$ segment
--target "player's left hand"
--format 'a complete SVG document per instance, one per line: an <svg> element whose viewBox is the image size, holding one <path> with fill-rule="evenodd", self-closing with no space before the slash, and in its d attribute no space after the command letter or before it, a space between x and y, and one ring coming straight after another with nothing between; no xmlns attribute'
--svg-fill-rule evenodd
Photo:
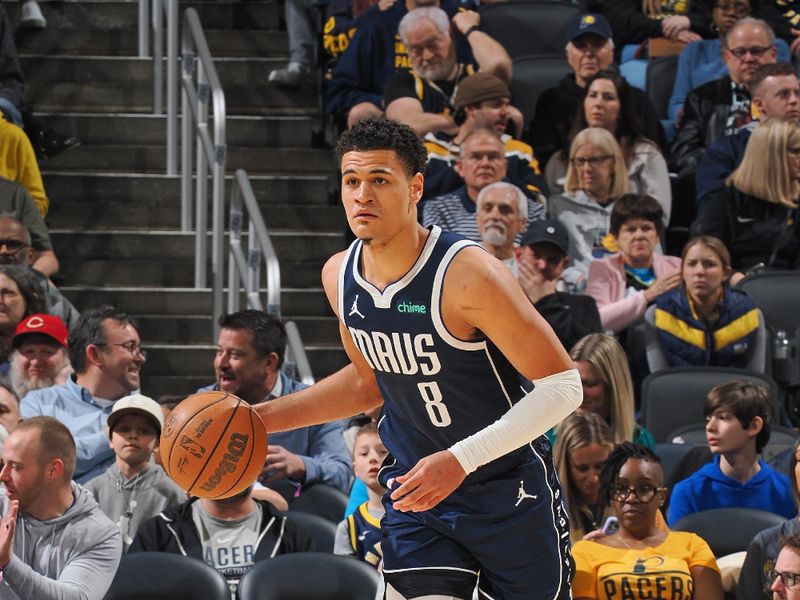
<svg viewBox="0 0 800 600"><path fill-rule="evenodd" d="M466 477L465 472L458 461L451 452L444 450L423 458L406 474L395 478L395 483L400 485L391 491L391 497L394 502L394 509L405 512L419 512L431 509L448 496L461 484Z"/></svg>
<svg viewBox="0 0 800 600"><path fill-rule="evenodd" d="M10 561L12 557L13 542L15 533L17 515L19 508L19 500L11 500L8 511L0 523L0 568L4 568Z"/></svg>
<svg viewBox="0 0 800 600"><path fill-rule="evenodd" d="M268 447L268 451L265 463L260 480L266 483L278 481L285 479L301 482L305 480L306 472L305 464L300 456L292 453L282 446L270 444Z"/></svg>

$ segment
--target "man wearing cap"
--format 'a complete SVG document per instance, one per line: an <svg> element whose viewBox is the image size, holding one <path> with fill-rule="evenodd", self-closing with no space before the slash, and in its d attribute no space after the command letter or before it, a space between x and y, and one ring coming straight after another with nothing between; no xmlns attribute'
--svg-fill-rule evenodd
<svg viewBox="0 0 800 600"><path fill-rule="evenodd" d="M452 117L452 98L460 81L477 70L493 74L507 82L511 80L512 66L511 60L504 48L495 40L479 29L480 15L474 11L460 11L450 20L444 11L436 7L422 7L409 12L400 22L399 33L407 49L412 71L397 71L387 82L384 94L387 117L410 126L418 135L441 131L453 135L457 133L458 127ZM451 30L459 32L467 38L475 62L457 62L456 47Z"/></svg>
<svg viewBox="0 0 800 600"><path fill-rule="evenodd" d="M105 306L84 312L68 339L68 351L75 373L62 385L31 391L21 400L20 409L23 420L40 414L54 417L66 425L74 436L77 448L77 462L74 475L77 483L83 483L104 472L114 461L114 455L108 445L107 417L116 401L140 389L140 371L146 360L137 329L136 320L116 307Z"/></svg>
<svg viewBox="0 0 800 600"><path fill-rule="evenodd" d="M506 174L507 160L504 153L502 140L495 130L487 129L475 129L463 139L459 158L456 162L455 169L464 181L464 185L450 193L441 195L426 201L423 205L421 219L423 226L437 225L443 229L458 233L477 242L482 241L476 220L476 201L481 190L489 185L503 180ZM527 197L527 212L521 216L528 222L544 218L545 212L542 204Z"/></svg>
<svg viewBox="0 0 800 600"><path fill-rule="evenodd" d="M454 101L454 119L459 128L455 136L440 132L428 133L424 139L428 157L424 186L423 199L450 192L463 185L463 181L453 167L460 150L460 145L470 132L480 128L492 129L501 136L507 161L507 180L525 191L527 195L535 199L540 193L547 196L547 190L538 161L529 145L505 133L513 111L519 113L510 103L511 94L507 84L493 74L478 72L463 79L456 90Z"/></svg>
<svg viewBox="0 0 800 600"><path fill-rule="evenodd" d="M72 371L67 352L67 343L68 331L62 320L49 314L34 314L22 320L17 326L12 345L15 349L10 359L10 369L9 376L12 387L20 399L32 390L45 388L65 383Z"/></svg>
<svg viewBox="0 0 800 600"><path fill-rule="evenodd" d="M567 149L569 133L587 80L601 70L606 70L612 65L614 57L614 45L610 24L601 14L585 13L575 17L569 26L566 41L566 58L573 72L564 76L558 85L543 92L538 100L530 131L531 145L535 148L540 161L545 165L554 152ZM630 97L633 103L633 113L636 117L638 128L644 136L659 143L663 142L663 131L652 104L644 92L632 87Z"/></svg>
<svg viewBox="0 0 800 600"><path fill-rule="evenodd" d="M558 280L569 262L567 254L569 246L569 236L567 230L555 219L545 219L531 224L523 236L521 245L516 251L518 267L518 280L524 292L537 310L551 326L564 347L569 349L580 339L586 335L603 331L599 313L594 299L588 296L557 291Z"/></svg>
<svg viewBox="0 0 800 600"><path fill-rule="evenodd" d="M152 399L139 393L118 400L108 418L109 446L115 453L115 463L102 474L88 482L85 486L94 496L102 511L119 526L124 550L131 544L140 524L153 517L169 506L180 504L187 499L186 495L166 474L163 469L150 460L153 450L157 446L163 425L163 413L160 406Z"/></svg>

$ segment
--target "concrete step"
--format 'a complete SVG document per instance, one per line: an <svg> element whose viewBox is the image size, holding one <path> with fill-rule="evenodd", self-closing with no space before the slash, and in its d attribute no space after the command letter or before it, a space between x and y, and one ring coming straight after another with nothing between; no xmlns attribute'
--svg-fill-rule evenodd
<svg viewBox="0 0 800 600"><path fill-rule="evenodd" d="M36 115L45 126L61 133L79 136L84 145L164 145L166 138L166 116L150 114L60 113L37 113ZM227 116L226 121L226 138L229 145L236 146L285 147L307 147L311 144L313 122L309 116L290 117L254 116ZM178 125L180 137L180 121Z"/></svg>
<svg viewBox="0 0 800 600"><path fill-rule="evenodd" d="M199 389L213 383L214 379L212 370L205 374L192 376L186 375L171 376L169 375L148 375L145 370L141 375L142 392L147 395L154 398L165 395L185 397L194 393Z"/></svg>
<svg viewBox="0 0 800 600"><path fill-rule="evenodd" d="M47 160L47 168L54 170L76 170L83 171L87 169L94 171L153 173L165 172L166 166L166 147L162 145L143 145L139 146L83 144L79 147ZM335 172L334 154L328 149L262 147L244 147L228 146L227 163L231 169L242 168L253 174L281 173L326 174Z"/></svg>

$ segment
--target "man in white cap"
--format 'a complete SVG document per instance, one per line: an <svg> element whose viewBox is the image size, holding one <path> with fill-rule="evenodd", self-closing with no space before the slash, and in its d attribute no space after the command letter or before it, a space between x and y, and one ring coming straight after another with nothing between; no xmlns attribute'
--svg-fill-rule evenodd
<svg viewBox="0 0 800 600"><path fill-rule="evenodd" d="M9 377L12 387L19 398L24 397L29 391L64 384L72 371L67 351L68 341L67 327L59 317L47 314L34 314L22 320L17 326L12 345L15 350L11 357Z"/></svg>

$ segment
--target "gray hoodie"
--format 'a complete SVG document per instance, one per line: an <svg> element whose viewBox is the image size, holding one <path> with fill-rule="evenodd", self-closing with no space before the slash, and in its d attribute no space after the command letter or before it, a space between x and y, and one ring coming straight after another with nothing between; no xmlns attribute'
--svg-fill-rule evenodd
<svg viewBox="0 0 800 600"><path fill-rule="evenodd" d="M75 500L73 504L63 515L44 521L37 520L21 511L18 516L11 561L3 571L3 581L0 585L0 600L101 600L111 584L121 557L121 543L118 528L102 513L90 492L73 482L72 489ZM4 492L0 498L0 514L5 515L9 507L8 497Z"/></svg>
<svg viewBox="0 0 800 600"><path fill-rule="evenodd" d="M161 467L155 464L149 464L143 471L126 480L115 463L103 473L86 483L85 488L91 492L103 512L116 523L122 536L124 551L131 544L140 524L159 514L165 508L185 502L189 497L169 478Z"/></svg>

